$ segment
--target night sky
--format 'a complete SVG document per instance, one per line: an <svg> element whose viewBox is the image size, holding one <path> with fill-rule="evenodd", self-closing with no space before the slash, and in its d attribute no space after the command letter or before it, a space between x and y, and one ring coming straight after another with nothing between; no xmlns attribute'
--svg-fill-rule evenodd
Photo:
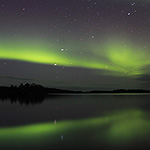
<svg viewBox="0 0 150 150"><path fill-rule="evenodd" d="M10 86L11 84L18 85L21 83L35 83L50 87L78 90L88 90L99 89L108 90L121 88L128 89L150 89L150 0L0 0L0 85Z"/></svg>

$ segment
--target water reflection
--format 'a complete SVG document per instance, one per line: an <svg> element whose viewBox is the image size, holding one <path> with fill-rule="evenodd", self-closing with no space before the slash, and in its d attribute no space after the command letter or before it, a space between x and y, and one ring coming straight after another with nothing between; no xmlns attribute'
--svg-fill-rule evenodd
<svg viewBox="0 0 150 150"><path fill-rule="evenodd" d="M39 104L43 102L47 99L53 99L59 96L57 95L21 95L23 96L19 95L15 95L7 96L8 95L2 96L1 94L0 99L0 101L4 102L8 101L12 103L11 104L17 103L17 102L21 105L25 104L26 105L32 105ZM61 97L60 95L59 97Z"/></svg>
<svg viewBox="0 0 150 150"><path fill-rule="evenodd" d="M14 126L28 124L32 124L40 122L50 122L56 120L75 120L87 118L91 118L96 117L103 116L104 113L112 114L112 112L121 110L132 109L139 109L145 111L149 111L150 109L150 95L130 95L126 96L120 95L94 95L77 95L75 96L57 96L45 97L45 98L29 100L25 98L20 100L18 99L14 101L10 102L10 99L1 100L0 103L0 126ZM19 105L21 101L22 105ZM28 104L30 105L25 105Z"/></svg>
<svg viewBox="0 0 150 150"><path fill-rule="evenodd" d="M33 96L24 95L22 96L16 95L6 96L8 95L2 96L1 94L0 99L0 101L4 102L5 101L10 101L12 104L18 102L22 105L23 104L30 105L28 104L33 104L42 103L44 101L45 97L46 96L42 95L36 96L37 95Z"/></svg>
<svg viewBox="0 0 150 150"><path fill-rule="evenodd" d="M130 149L134 148L138 149L142 148L142 149L150 147L149 138L150 140L150 113L137 109L132 109L134 110L128 109L130 110L125 110L113 112L111 115L106 114L100 117L87 119L62 121L54 122L50 122L41 124L37 124L25 126L4 128L0 128L0 148L3 149L7 148L8 149L19 149L27 146L28 149L32 148L37 149L80 149L92 149L90 150L97 149ZM7 143L11 146L9 148Z"/></svg>
<svg viewBox="0 0 150 150"><path fill-rule="evenodd" d="M149 102L150 96L148 95L132 95L128 96L118 95L112 96L114 95L79 95L77 96L61 96L47 97L43 99L39 105L21 105L16 102L10 103L8 99L0 102L0 149L36 149L72 149L88 149L92 150L99 149L146 149L150 149L149 139L150 141L150 100ZM27 101L26 97L24 101Z"/></svg>

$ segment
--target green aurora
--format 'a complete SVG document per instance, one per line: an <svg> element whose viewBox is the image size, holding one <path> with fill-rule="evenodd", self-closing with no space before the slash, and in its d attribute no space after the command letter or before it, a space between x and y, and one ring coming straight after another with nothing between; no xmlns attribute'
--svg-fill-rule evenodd
<svg viewBox="0 0 150 150"><path fill-rule="evenodd" d="M117 40L112 40L111 42L107 42L101 46L102 44L98 46L95 46L91 47L91 45L86 44L86 47L90 47L87 49L87 53L91 52L91 55L86 55L86 51L84 51L84 55L80 55L76 52L74 52L75 47L71 46L68 46L71 48L67 49L65 48L66 46L63 48L58 45L50 44L44 42L32 41L34 42L25 41L27 42L17 41L10 41L12 42L6 41L1 41L0 44L0 59L9 59L14 60L25 61L35 63L48 64L53 65L73 67L79 67L93 69L101 69L106 71L105 73L117 75L122 76L130 76L141 75L147 73L149 73L142 69L150 64L150 55L147 50L139 46L134 46L133 44L129 43L127 45L123 44L128 42L126 42L121 41ZM76 48L82 49L83 47L82 45Z"/></svg>

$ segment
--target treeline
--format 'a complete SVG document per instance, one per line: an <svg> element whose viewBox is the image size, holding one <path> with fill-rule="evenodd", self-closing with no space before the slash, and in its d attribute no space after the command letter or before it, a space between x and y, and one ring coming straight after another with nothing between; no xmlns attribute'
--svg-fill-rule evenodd
<svg viewBox="0 0 150 150"><path fill-rule="evenodd" d="M44 87L40 85L34 84L35 83L29 84L30 83L23 84L21 83L18 87L13 85L10 86L12 87L8 87L2 86L0 88L0 95L7 95L5 94L10 95L16 95L14 94L21 95L27 95L25 94L30 95L34 95L45 94L46 92Z"/></svg>
<svg viewBox="0 0 150 150"><path fill-rule="evenodd" d="M34 96L45 95L49 95L47 94L52 95L58 93L84 93L82 94L87 93L150 93L150 91L149 90L137 89L120 89L109 91L104 91L100 90L90 91L82 92L84 91L76 91L66 90L51 88L43 87L42 85L34 84L36 83L28 84L30 83L23 84L21 83L18 87L13 85L9 86L11 87L0 86L0 96L5 95L10 96L14 95L23 96Z"/></svg>
<svg viewBox="0 0 150 150"><path fill-rule="evenodd" d="M150 93L150 90L136 89L116 89L118 90L106 91L101 91L97 90L88 92L85 93Z"/></svg>
<svg viewBox="0 0 150 150"><path fill-rule="evenodd" d="M31 96L35 95L39 96L37 95L44 95L56 93L75 93L77 92L75 91L66 90L51 88L43 87L42 85L34 84L36 83L28 84L30 83L23 84L21 83L18 87L13 85L12 85L9 87L4 86L0 86L0 96L3 95L21 95L26 96L26 95L30 96L31 94ZM79 91L76 93L81 93L81 91Z"/></svg>
<svg viewBox="0 0 150 150"><path fill-rule="evenodd" d="M113 90L114 93L150 93L150 91L149 90L137 89L116 89L118 90Z"/></svg>

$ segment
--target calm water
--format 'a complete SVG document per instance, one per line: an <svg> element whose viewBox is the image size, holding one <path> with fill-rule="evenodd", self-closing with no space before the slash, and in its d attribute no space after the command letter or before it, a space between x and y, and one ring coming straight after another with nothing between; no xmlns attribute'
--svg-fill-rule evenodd
<svg viewBox="0 0 150 150"><path fill-rule="evenodd" d="M44 98L35 99L31 98L25 99L16 99L12 98L4 99L0 99L0 149L4 150L7 149L19 149L17 150L26 149L70 149L68 150L77 149L88 149L92 150L103 149L150 149L150 95L127 95L122 94L118 95L70 95L52 96Z"/></svg>

